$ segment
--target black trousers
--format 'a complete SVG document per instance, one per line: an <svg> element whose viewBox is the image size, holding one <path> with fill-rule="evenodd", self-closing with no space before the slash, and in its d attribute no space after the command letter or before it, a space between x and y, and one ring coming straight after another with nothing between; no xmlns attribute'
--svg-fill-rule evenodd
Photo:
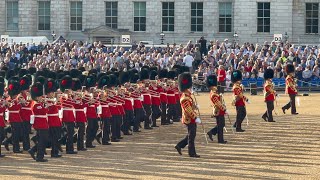
<svg viewBox="0 0 320 180"><path fill-rule="evenodd" d="M77 135L77 150L80 150L86 148L84 147L84 143L85 127L85 122L78 122L76 123L78 128Z"/></svg>
<svg viewBox="0 0 320 180"><path fill-rule="evenodd" d="M179 120L182 116L182 107L181 109L180 99L177 103L177 113Z"/></svg>
<svg viewBox="0 0 320 180"><path fill-rule="evenodd" d="M13 152L20 151L20 147L19 143L21 138L22 140L23 128L23 123L21 122L11 122L13 123L9 123L11 124L12 132L12 140L13 148Z"/></svg>
<svg viewBox="0 0 320 180"><path fill-rule="evenodd" d="M22 126L22 136L23 146L23 150L26 151L30 149L30 137L29 137L31 130L30 132L31 126L31 125L29 121L23 121Z"/></svg>
<svg viewBox="0 0 320 180"><path fill-rule="evenodd" d="M175 104L167 104L167 120L165 121L170 122L170 120L177 120L173 118L175 118L175 112L176 114L175 109Z"/></svg>
<svg viewBox="0 0 320 180"><path fill-rule="evenodd" d="M59 140L61 137L61 127L50 127L49 130L49 138L51 142L51 146L52 150L51 151L51 155L55 155L59 154L59 147L60 145Z"/></svg>
<svg viewBox="0 0 320 180"><path fill-rule="evenodd" d="M222 81L224 82L218 82L218 91L219 95L221 92L223 95L224 91L224 90L226 86L226 81Z"/></svg>
<svg viewBox="0 0 320 180"><path fill-rule="evenodd" d="M223 114L222 116L218 116L214 117L216 118L216 126L209 131L209 134L210 132L213 136L214 135L218 134L217 139L218 137L218 142L224 142L223 130L225 126L225 118Z"/></svg>
<svg viewBox="0 0 320 180"><path fill-rule="evenodd" d="M1 154L1 148L2 142L5 138L5 136L4 127L0 127L0 156Z"/></svg>
<svg viewBox="0 0 320 180"><path fill-rule="evenodd" d="M140 124L140 122L144 121L145 117L145 112L143 108L138 108L140 109L134 109L134 114L135 114L133 130L135 131L139 130Z"/></svg>
<svg viewBox="0 0 320 180"><path fill-rule="evenodd" d="M237 129L241 129L241 127L242 123L246 116L246 110L245 106L236 106L236 110L237 114L236 119L236 124L235 124Z"/></svg>
<svg viewBox="0 0 320 180"><path fill-rule="evenodd" d="M188 133L185 138L180 141L177 145L178 147L183 148L187 145L188 145L188 152L190 156L194 155L196 154L195 145L194 141L195 141L197 125L196 123L192 124L188 124L187 126L188 130Z"/></svg>
<svg viewBox="0 0 320 180"><path fill-rule="evenodd" d="M144 123L144 128L150 127L151 125L151 115L152 111L151 109L151 105L144 104L143 106L145 111L145 116L144 120L145 118Z"/></svg>
<svg viewBox="0 0 320 180"><path fill-rule="evenodd" d="M112 116L111 125L111 139L115 140L120 138L121 132L120 128L121 126L122 116L120 115L114 115Z"/></svg>
<svg viewBox="0 0 320 180"><path fill-rule="evenodd" d="M167 104L162 102L161 103L161 124L169 123L167 121Z"/></svg>
<svg viewBox="0 0 320 180"><path fill-rule="evenodd" d="M98 119L92 118L94 119L88 118L86 132L86 146L91 146L93 141L94 141L95 138L99 127L98 123Z"/></svg>
<svg viewBox="0 0 320 180"><path fill-rule="evenodd" d="M30 151L35 152L37 152L36 159L40 160L44 158L45 153L47 144L48 143L49 131L48 129L39 129L38 128L36 136L37 138L37 142L30 150Z"/></svg>
<svg viewBox="0 0 320 180"><path fill-rule="evenodd" d="M130 128L130 126L134 124L134 111L132 110L125 110L125 115L122 127L124 133L128 133Z"/></svg>
<svg viewBox="0 0 320 180"><path fill-rule="evenodd" d="M153 105L151 106L152 112L152 116L151 114L152 122L152 126L156 126L156 121L161 115L161 111L159 106L157 105Z"/></svg>
<svg viewBox="0 0 320 180"><path fill-rule="evenodd" d="M111 123L111 118L103 118L102 121L103 121L102 136L102 143L108 143L110 141Z"/></svg>
<svg viewBox="0 0 320 180"><path fill-rule="evenodd" d="M267 109L265 113L264 113L262 117L265 118L265 117L268 118L268 121L273 121L273 115L272 113L274 109L274 101L266 101Z"/></svg>
<svg viewBox="0 0 320 180"><path fill-rule="evenodd" d="M66 136L66 151L69 152L73 152L74 150L73 140L74 132L75 125L74 122L66 122L64 123L65 127L65 128L67 132L65 136Z"/></svg>
<svg viewBox="0 0 320 180"><path fill-rule="evenodd" d="M291 101L287 103L283 108L287 110L291 108L291 112L292 114L296 113L296 109L295 100L296 95L294 94L289 94L290 100Z"/></svg>

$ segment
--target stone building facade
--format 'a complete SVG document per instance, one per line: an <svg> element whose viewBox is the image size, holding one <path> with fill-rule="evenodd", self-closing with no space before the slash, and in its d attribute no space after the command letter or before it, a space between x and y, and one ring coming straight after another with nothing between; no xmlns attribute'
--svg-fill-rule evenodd
<svg viewBox="0 0 320 180"><path fill-rule="evenodd" d="M227 38L231 41L236 40L240 42L248 41L253 43L257 42L272 41L274 34L287 34L288 41L301 44L319 44L319 19L320 13L319 0L0 0L0 34L12 36L46 36L49 40L53 39L52 34L61 35L67 39L90 41L100 40L117 44L121 43L121 35L131 35L130 41L151 41L155 44L161 44L160 32L164 34L164 43L184 43L189 40L196 40L203 36L208 40L215 39L222 40ZM239 37L234 37L235 32Z"/></svg>

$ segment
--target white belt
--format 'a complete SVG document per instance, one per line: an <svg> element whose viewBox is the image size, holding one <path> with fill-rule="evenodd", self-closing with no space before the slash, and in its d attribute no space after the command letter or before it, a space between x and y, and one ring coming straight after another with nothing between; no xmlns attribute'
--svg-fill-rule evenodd
<svg viewBox="0 0 320 180"><path fill-rule="evenodd" d="M110 105L101 105L101 107L106 108L110 107L108 106Z"/></svg>
<svg viewBox="0 0 320 180"><path fill-rule="evenodd" d="M73 111L75 109L69 108L62 108L63 111Z"/></svg>
<svg viewBox="0 0 320 180"><path fill-rule="evenodd" d="M160 96L156 96L152 95L152 97L155 97L160 98Z"/></svg>
<svg viewBox="0 0 320 180"><path fill-rule="evenodd" d="M52 116L50 117L55 116L59 116L59 113L55 113L57 114L47 114L47 116Z"/></svg>
<svg viewBox="0 0 320 180"><path fill-rule="evenodd" d="M47 116L45 115L34 115L35 118L47 118Z"/></svg>
<svg viewBox="0 0 320 180"><path fill-rule="evenodd" d="M31 108L23 107L20 109L27 110L31 110L29 111L33 110Z"/></svg>
<svg viewBox="0 0 320 180"><path fill-rule="evenodd" d="M3 113L0 113L0 116L3 116Z"/></svg>
<svg viewBox="0 0 320 180"><path fill-rule="evenodd" d="M10 113L20 113L20 111L7 111Z"/></svg>
<svg viewBox="0 0 320 180"><path fill-rule="evenodd" d="M76 112L84 112L84 109L75 109Z"/></svg>
<svg viewBox="0 0 320 180"><path fill-rule="evenodd" d="M167 94L167 96L175 96L175 94Z"/></svg>

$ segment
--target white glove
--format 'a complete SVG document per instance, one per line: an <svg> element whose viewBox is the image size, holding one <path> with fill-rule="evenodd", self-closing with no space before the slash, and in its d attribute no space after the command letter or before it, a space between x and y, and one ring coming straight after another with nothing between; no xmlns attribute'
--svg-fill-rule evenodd
<svg viewBox="0 0 320 180"><path fill-rule="evenodd" d="M200 118L196 118L195 122L199 124L201 124L201 122Z"/></svg>
<svg viewBox="0 0 320 180"><path fill-rule="evenodd" d="M248 98L246 102L249 104L251 103L249 100Z"/></svg>
<svg viewBox="0 0 320 180"><path fill-rule="evenodd" d="M197 104L196 107L198 109L200 109L200 105Z"/></svg>
<svg viewBox="0 0 320 180"><path fill-rule="evenodd" d="M225 110L225 114L228 115L229 114L227 110Z"/></svg>

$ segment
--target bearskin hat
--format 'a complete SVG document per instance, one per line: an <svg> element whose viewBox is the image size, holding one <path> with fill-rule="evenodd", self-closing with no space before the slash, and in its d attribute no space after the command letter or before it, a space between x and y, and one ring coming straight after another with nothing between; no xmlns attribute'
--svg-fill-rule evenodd
<svg viewBox="0 0 320 180"><path fill-rule="evenodd" d="M37 72L36 68L35 67L31 67L28 69L30 74L33 75Z"/></svg>
<svg viewBox="0 0 320 180"><path fill-rule="evenodd" d="M0 77L1 75L4 79L6 76L6 71L2 70L0 70Z"/></svg>
<svg viewBox="0 0 320 180"><path fill-rule="evenodd" d="M56 79L59 80L61 80L64 76L65 78L65 76L64 72L59 72L58 74L57 72Z"/></svg>
<svg viewBox="0 0 320 180"><path fill-rule="evenodd" d="M4 92L4 87L5 87L3 82L0 82L0 96L3 96Z"/></svg>
<svg viewBox="0 0 320 180"><path fill-rule="evenodd" d="M71 69L70 72L70 76L73 78L77 78L80 74L81 72L77 69Z"/></svg>
<svg viewBox="0 0 320 180"><path fill-rule="evenodd" d="M34 83L38 82L42 84L43 86L44 84L46 80L47 79L43 76L38 76L35 81Z"/></svg>
<svg viewBox="0 0 320 180"><path fill-rule="evenodd" d="M186 66L181 66L180 69L181 73L185 72L189 72L190 70L190 68Z"/></svg>
<svg viewBox="0 0 320 180"><path fill-rule="evenodd" d="M6 78L7 80L16 75L14 70L8 70L6 74Z"/></svg>
<svg viewBox="0 0 320 180"><path fill-rule="evenodd" d="M140 72L138 70L134 68L135 69L130 69L129 74L131 78L134 74L138 73L137 74Z"/></svg>
<svg viewBox="0 0 320 180"><path fill-rule="evenodd" d="M32 81L28 76L24 75L25 76L21 77L19 83L20 83L20 87L21 91L28 90L32 82Z"/></svg>
<svg viewBox="0 0 320 180"><path fill-rule="evenodd" d="M125 84L125 83L129 82L130 79L129 72L123 72L125 71L121 72L119 77L119 81L121 84Z"/></svg>
<svg viewBox="0 0 320 180"><path fill-rule="evenodd" d="M65 75L69 75L70 77L70 72L68 71L63 71Z"/></svg>
<svg viewBox="0 0 320 180"><path fill-rule="evenodd" d="M82 89L82 84L79 78L72 78L72 85L71 89L74 91L77 91Z"/></svg>
<svg viewBox="0 0 320 180"><path fill-rule="evenodd" d="M157 71L153 70L150 72L150 74L149 79L152 80L156 80L156 76L158 75Z"/></svg>
<svg viewBox="0 0 320 180"><path fill-rule="evenodd" d="M159 69L155 66L153 66L149 68L150 73L152 70L153 70L157 72L158 70Z"/></svg>
<svg viewBox="0 0 320 180"><path fill-rule="evenodd" d="M112 71L110 72L114 72L118 71L118 69L113 67L114 68L109 69Z"/></svg>
<svg viewBox="0 0 320 180"><path fill-rule="evenodd" d="M5 83L4 77L0 76L0 83Z"/></svg>
<svg viewBox="0 0 320 180"><path fill-rule="evenodd" d="M57 77L57 76L56 72L52 71L48 72L47 78L56 79Z"/></svg>
<svg viewBox="0 0 320 180"><path fill-rule="evenodd" d="M206 83L207 87L216 86L217 86L217 76L215 75L209 75L207 78Z"/></svg>
<svg viewBox="0 0 320 180"><path fill-rule="evenodd" d="M92 74L88 76L85 78L84 84L87 88L94 87L95 86L97 82L96 75L94 74Z"/></svg>
<svg viewBox="0 0 320 180"><path fill-rule="evenodd" d="M138 79L139 81L139 77L138 73L135 73L132 77L131 75L130 82L131 83L137 83Z"/></svg>
<svg viewBox="0 0 320 180"><path fill-rule="evenodd" d="M87 76L81 74L79 77L78 77L82 85L83 83L84 85L84 82Z"/></svg>
<svg viewBox="0 0 320 180"><path fill-rule="evenodd" d="M36 78L40 76L46 77L46 73L43 71L37 71L35 75L35 79Z"/></svg>
<svg viewBox="0 0 320 180"><path fill-rule="evenodd" d="M173 79L171 80L175 79L176 75L176 71L172 71L172 70L168 72L167 77L169 79Z"/></svg>
<svg viewBox="0 0 320 180"><path fill-rule="evenodd" d="M43 68L42 70L46 78L49 74L50 72L50 70L48 68Z"/></svg>
<svg viewBox="0 0 320 180"><path fill-rule="evenodd" d="M98 80L102 77L108 74L105 73L103 72L101 73L99 73L97 77Z"/></svg>
<svg viewBox="0 0 320 180"><path fill-rule="evenodd" d="M64 76L61 80L59 84L60 88L60 89L63 93L66 89L71 89L72 85L72 79L69 75L65 75L67 76Z"/></svg>
<svg viewBox="0 0 320 180"><path fill-rule="evenodd" d="M110 81L110 80L108 75L105 75L101 77L98 81L98 88L102 89L104 86L108 86L108 85Z"/></svg>
<svg viewBox="0 0 320 180"><path fill-rule="evenodd" d="M92 75L93 74L97 75L98 73L97 69L91 69L88 74L88 75Z"/></svg>
<svg viewBox="0 0 320 180"><path fill-rule="evenodd" d="M19 94L20 92L20 86L19 79L17 78L11 78L8 82L8 93L10 97L12 97Z"/></svg>
<svg viewBox="0 0 320 180"><path fill-rule="evenodd" d="M146 69L142 69L140 72L140 80L144 80L149 78L149 71Z"/></svg>
<svg viewBox="0 0 320 180"><path fill-rule="evenodd" d="M27 69L20 69L18 73L18 77L20 78L29 73Z"/></svg>
<svg viewBox="0 0 320 180"><path fill-rule="evenodd" d="M87 70L83 67L79 67L78 69L81 73L82 72Z"/></svg>
<svg viewBox="0 0 320 180"><path fill-rule="evenodd" d="M192 87L192 75L189 73L185 72L181 74L180 74L178 78L179 91L183 92L184 91Z"/></svg>
<svg viewBox="0 0 320 180"><path fill-rule="evenodd" d="M291 64L287 64L285 69L287 74L289 74L295 72L295 69L293 65Z"/></svg>
<svg viewBox="0 0 320 180"><path fill-rule="evenodd" d="M34 100L36 100L36 98L42 96L43 94L43 85L41 83L37 82L33 85L32 85L30 90L31 98Z"/></svg>
<svg viewBox="0 0 320 180"><path fill-rule="evenodd" d="M274 70L270 69L266 69L264 73L264 78L265 80L270 79L272 79L274 76Z"/></svg>
<svg viewBox="0 0 320 180"><path fill-rule="evenodd" d="M44 84L44 89L46 94L53 92L55 92L57 89L57 87L54 79L48 78L46 82Z"/></svg>
<svg viewBox="0 0 320 180"><path fill-rule="evenodd" d="M145 69L149 71L150 69L150 67L146 65L145 65L140 68L142 69L140 70Z"/></svg>
<svg viewBox="0 0 320 180"><path fill-rule="evenodd" d="M117 76L113 74L108 75L109 77L109 82L108 87L113 87L117 85Z"/></svg>
<svg viewBox="0 0 320 180"><path fill-rule="evenodd" d="M173 66L172 69L181 69L181 66L176 64L176 65Z"/></svg>
<svg viewBox="0 0 320 180"><path fill-rule="evenodd" d="M159 72L158 77L159 75L159 79L166 78L167 78L168 70L166 69L161 69Z"/></svg>
<svg viewBox="0 0 320 180"><path fill-rule="evenodd" d="M231 75L231 79L232 83L234 83L238 81L242 80L242 74L240 70L236 70L232 72Z"/></svg>

